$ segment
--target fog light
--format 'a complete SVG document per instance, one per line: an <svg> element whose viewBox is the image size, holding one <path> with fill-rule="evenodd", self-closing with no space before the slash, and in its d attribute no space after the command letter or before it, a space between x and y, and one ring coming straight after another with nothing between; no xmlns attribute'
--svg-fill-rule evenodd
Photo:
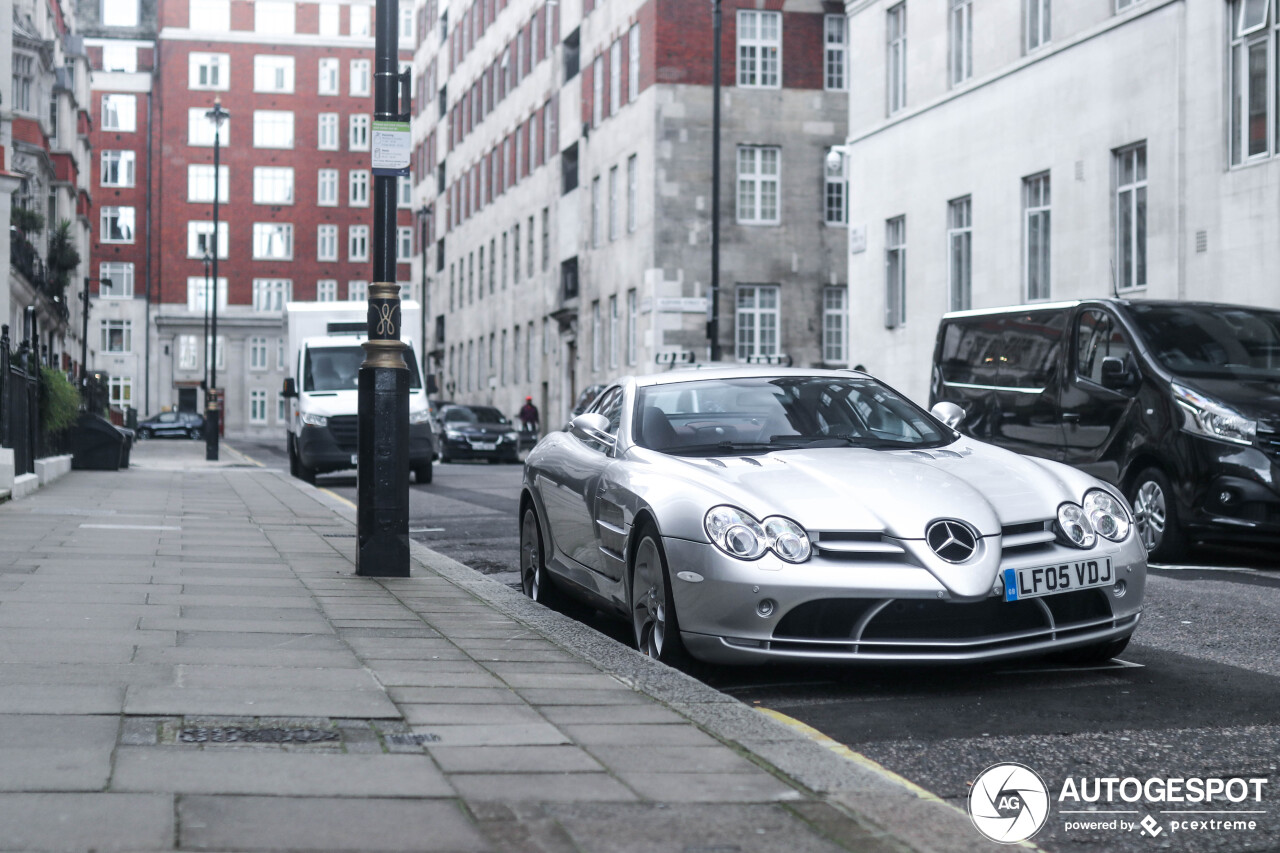
<svg viewBox="0 0 1280 853"><path fill-rule="evenodd" d="M767 618L773 614L776 608L776 603L772 600L767 598L760 601L757 606L757 612L760 617Z"/></svg>
<svg viewBox="0 0 1280 853"><path fill-rule="evenodd" d="M1125 580L1120 580L1113 586L1113 593L1116 598L1123 598L1127 591L1127 584Z"/></svg>
<svg viewBox="0 0 1280 853"><path fill-rule="evenodd" d="M1238 499L1236 494L1233 490L1225 489L1219 493L1218 498L1219 503L1225 507L1229 507L1235 504Z"/></svg>

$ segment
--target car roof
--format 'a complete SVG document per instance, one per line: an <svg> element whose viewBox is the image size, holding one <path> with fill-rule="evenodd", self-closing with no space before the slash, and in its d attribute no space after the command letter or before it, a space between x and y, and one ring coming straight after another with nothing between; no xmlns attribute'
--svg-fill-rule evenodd
<svg viewBox="0 0 1280 853"><path fill-rule="evenodd" d="M649 387L707 380L749 378L820 377L847 379L857 377L868 377L864 372L844 369L796 368L756 365L714 365L709 365L629 377L639 387Z"/></svg>

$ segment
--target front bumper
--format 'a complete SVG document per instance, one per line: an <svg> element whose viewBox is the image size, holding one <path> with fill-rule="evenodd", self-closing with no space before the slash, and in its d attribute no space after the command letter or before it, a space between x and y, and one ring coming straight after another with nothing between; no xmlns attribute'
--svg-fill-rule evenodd
<svg viewBox="0 0 1280 853"><path fill-rule="evenodd" d="M319 473L323 473L354 468L353 458L358 452L357 431L353 415L350 423L345 418L350 416L341 416L344 420L331 417L329 425L322 427L307 425L303 426L296 442L301 463ZM434 458L433 435L429 423L409 424L409 466L428 463Z"/></svg>
<svg viewBox="0 0 1280 853"><path fill-rule="evenodd" d="M1280 456L1280 448L1237 445L1184 434L1183 438L1188 448L1188 469L1182 494L1187 496L1181 507L1181 517L1188 533L1193 539L1225 541L1231 543L1280 543Z"/></svg>
<svg viewBox="0 0 1280 853"><path fill-rule="evenodd" d="M509 461L518 461L518 441L509 441L503 438L497 438L492 442L485 442L481 440L465 437L453 439L446 436L441 440L443 453L451 460L484 459L497 459ZM476 446L481 443L493 443L497 445L492 449L482 449Z"/></svg>
<svg viewBox="0 0 1280 853"><path fill-rule="evenodd" d="M1121 638L1133 633L1141 616L1147 558L1136 537L1086 551L1046 545L1043 564L1108 555L1124 592L1114 585L1013 602L994 596L959 600L926 569L914 565L815 556L802 565L787 564L768 554L755 562L736 561L709 544L663 538L682 638L692 655L711 662L738 663L801 659L858 662L976 662L1037 655ZM1020 555L1016 565L1032 565L1041 557Z"/></svg>

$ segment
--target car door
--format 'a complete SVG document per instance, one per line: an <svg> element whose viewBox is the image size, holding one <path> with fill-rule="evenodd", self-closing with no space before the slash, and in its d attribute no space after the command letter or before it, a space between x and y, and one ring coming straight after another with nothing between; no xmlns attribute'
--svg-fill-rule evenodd
<svg viewBox="0 0 1280 853"><path fill-rule="evenodd" d="M996 384L998 418L992 442L1013 451L1056 460L1062 457L1063 432L1059 408L1059 392L1062 352L1067 343L1065 334L1069 313L1061 309L1034 309L1008 314L1003 318Z"/></svg>
<svg viewBox="0 0 1280 853"><path fill-rule="evenodd" d="M1064 461L1108 482L1117 483L1122 466L1125 443L1137 405L1137 382L1124 387L1107 387L1103 378L1103 359L1118 358L1130 376L1139 376L1133 341L1114 315L1101 307L1086 307L1078 313L1072 325L1068 376L1060 396L1064 434Z"/></svg>

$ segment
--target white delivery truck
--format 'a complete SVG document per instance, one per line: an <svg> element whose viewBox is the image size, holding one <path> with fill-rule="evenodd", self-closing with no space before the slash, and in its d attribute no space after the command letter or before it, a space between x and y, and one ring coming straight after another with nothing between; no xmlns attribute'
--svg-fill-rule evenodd
<svg viewBox="0 0 1280 853"><path fill-rule="evenodd" d="M367 301L347 302L288 302L284 313L288 371L282 392L287 401L287 448L291 474L313 484L317 474L352 468L357 466L358 371L366 356L361 343L367 339ZM414 301L401 302L403 340L410 346L404 354L410 373L409 410L409 465L417 483L431 483L434 451L430 406L417 364L421 307Z"/></svg>

